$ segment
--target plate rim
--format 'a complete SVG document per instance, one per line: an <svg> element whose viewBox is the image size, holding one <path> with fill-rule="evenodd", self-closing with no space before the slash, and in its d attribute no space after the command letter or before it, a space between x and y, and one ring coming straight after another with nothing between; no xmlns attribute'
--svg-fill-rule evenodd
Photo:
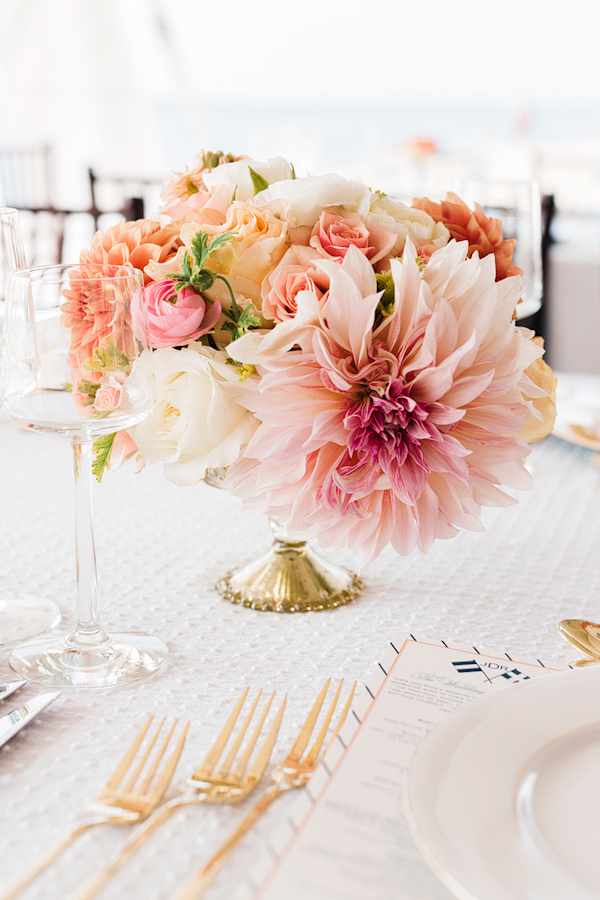
<svg viewBox="0 0 600 900"><path fill-rule="evenodd" d="M436 809L435 814L420 807L419 792L427 783L428 802L432 808L446 778L446 772L439 772L444 753L463 752L478 732L477 725L484 719L487 725L493 726L495 716L501 718L506 711L510 726L510 710L528 705L535 704L540 691L546 704L552 704L552 695L564 685L569 686L566 692L581 695L582 691L598 692L600 670L592 667L549 672L535 679L477 699L433 728L414 753L409 768L406 796L406 814L416 841L425 858L443 883L462 900L514 900L514 884L510 889L494 880L489 865L484 878L492 879L489 884L481 884L481 867L465 877L463 856L452 855L447 823L440 820L440 810ZM535 750L517 753L518 761L509 793L513 820L517 831L516 798L522 776L531 760L547 746L548 740L541 738ZM528 892L518 895L524 900L541 896L532 892L531 873L517 858L514 862L514 872L520 877L522 889ZM596 712L595 718L587 724L600 724L600 714ZM436 819L438 827L431 828L431 821ZM587 898L589 894L584 892L576 895ZM438 772L432 772L431 765L438 767ZM572 730L570 726L563 730L565 734ZM575 888L570 896L575 900Z"/></svg>

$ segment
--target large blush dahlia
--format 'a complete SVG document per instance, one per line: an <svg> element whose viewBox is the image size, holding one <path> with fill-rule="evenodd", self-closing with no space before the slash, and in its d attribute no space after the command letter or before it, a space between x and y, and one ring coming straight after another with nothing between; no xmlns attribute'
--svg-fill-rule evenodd
<svg viewBox="0 0 600 900"><path fill-rule="evenodd" d="M357 553L362 567L374 559L388 542L401 554L428 549L435 538L451 538L462 528L481 531L480 507L512 504L500 485L523 487L530 483L523 461L530 451L519 434L532 409L525 399L542 395L523 372L543 352L512 319L520 288L519 277L497 281L493 256L468 258L468 243L452 241L436 252L424 268L411 241L407 241L403 256L390 262L395 295L391 314L383 315L375 274L364 254L350 246L343 263L321 260L314 263L329 275L330 287L324 303L308 290L296 295L298 313L267 334L248 334L230 346L230 355L241 362L255 365L259 374L238 387L238 400L254 413L259 424L240 459L229 469L226 485L252 508L276 516L292 529L314 534L325 547L349 547Z"/></svg>

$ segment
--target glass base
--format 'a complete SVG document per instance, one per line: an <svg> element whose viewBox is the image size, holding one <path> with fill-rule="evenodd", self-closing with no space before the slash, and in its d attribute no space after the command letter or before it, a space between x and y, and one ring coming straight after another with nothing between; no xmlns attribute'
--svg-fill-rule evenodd
<svg viewBox="0 0 600 900"><path fill-rule="evenodd" d="M42 633L50 630L58 625L61 619L61 613L59 607L53 602L27 593L9 592L0 592L0 649L8 648Z"/></svg>
<svg viewBox="0 0 600 900"><path fill-rule="evenodd" d="M262 557L239 570L229 573L216 584L217 589L225 599L231 602L259 610L286 613L315 611L333 608L349 603L357 597L362 587L361 582L357 575L348 569L334 565L322 557L305 542L276 539L270 551Z"/></svg>
<svg viewBox="0 0 600 900"><path fill-rule="evenodd" d="M125 684L145 679L157 672L167 661L169 654L167 646L155 636L140 634L115 634L104 644L92 645L86 649L73 649L68 643L68 637L48 636L22 644L15 648L9 658L10 665L21 677L41 685L60 688L103 688Z"/></svg>

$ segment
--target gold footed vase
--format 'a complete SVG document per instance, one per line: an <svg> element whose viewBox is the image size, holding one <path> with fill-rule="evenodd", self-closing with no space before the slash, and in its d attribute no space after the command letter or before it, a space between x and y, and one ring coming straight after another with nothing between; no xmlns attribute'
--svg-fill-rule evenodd
<svg viewBox="0 0 600 900"><path fill-rule="evenodd" d="M288 613L306 612L334 608L348 603L357 597L361 589L361 583L357 575L348 569L334 565L326 560L303 540L291 540L284 529L275 520L269 519L274 535L274 544L264 556L240 569L229 573L219 580L216 586L223 597L231 602L258 610Z"/></svg>

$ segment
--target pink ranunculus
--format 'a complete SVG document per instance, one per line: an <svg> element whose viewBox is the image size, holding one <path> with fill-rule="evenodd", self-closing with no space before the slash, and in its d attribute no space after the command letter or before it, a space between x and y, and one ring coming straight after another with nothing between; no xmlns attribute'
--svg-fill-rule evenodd
<svg viewBox="0 0 600 900"><path fill-rule="evenodd" d="M367 225L359 214L345 211L341 215L333 209L323 211L313 229L309 244L326 257L340 260L344 259L350 246L354 246L363 253L373 265L380 259L390 253L396 241L396 235L389 230L375 223Z"/></svg>
<svg viewBox="0 0 600 900"><path fill-rule="evenodd" d="M112 411L119 407L121 400L123 386L126 376L124 372L113 372L102 382L96 393L94 401L94 409L102 411Z"/></svg>
<svg viewBox="0 0 600 900"><path fill-rule="evenodd" d="M177 283L173 280L166 279L147 286L144 291L138 291L132 301L132 324L137 337L153 349L185 346L196 340L214 327L221 313L221 307L219 301L214 301L209 305L195 289L189 286L184 287L177 293L175 289Z"/></svg>
<svg viewBox="0 0 600 900"><path fill-rule="evenodd" d="M300 291L309 291L315 294L320 304L325 300L329 286L329 274L314 264L316 254L312 248L297 245L290 247L275 269L267 275L262 284L262 293L263 297L262 310L264 318L280 322L294 317L297 311L297 296Z"/></svg>

